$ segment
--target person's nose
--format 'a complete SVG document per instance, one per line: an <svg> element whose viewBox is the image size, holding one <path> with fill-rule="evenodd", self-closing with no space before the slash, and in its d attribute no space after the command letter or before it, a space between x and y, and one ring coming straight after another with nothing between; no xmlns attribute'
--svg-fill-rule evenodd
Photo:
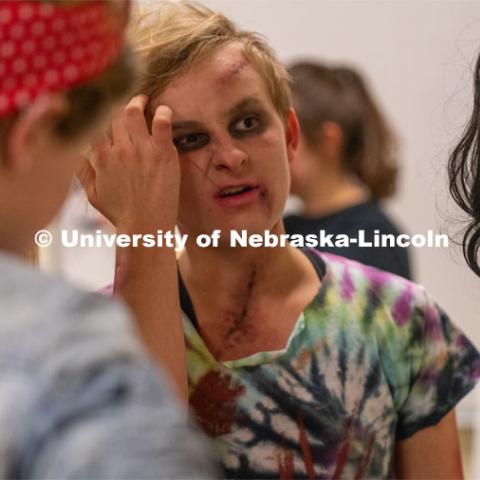
<svg viewBox="0 0 480 480"><path fill-rule="evenodd" d="M216 170L226 170L236 173L246 166L248 159L247 153L242 149L229 137L226 136L215 141L215 148L213 154L213 165Z"/></svg>

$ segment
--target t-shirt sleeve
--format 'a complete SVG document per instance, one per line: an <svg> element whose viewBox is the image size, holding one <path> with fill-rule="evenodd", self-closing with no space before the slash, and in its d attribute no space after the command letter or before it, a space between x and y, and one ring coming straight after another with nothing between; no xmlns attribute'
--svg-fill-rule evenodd
<svg viewBox="0 0 480 480"><path fill-rule="evenodd" d="M422 429L436 424L473 388L480 375L480 354L470 341L452 322L445 312L423 292L423 299L413 308L411 320L408 325L409 334L405 343L404 357L399 363L407 362L406 368L409 372L409 383L406 387L404 396L398 407L397 440L405 439Z"/></svg>

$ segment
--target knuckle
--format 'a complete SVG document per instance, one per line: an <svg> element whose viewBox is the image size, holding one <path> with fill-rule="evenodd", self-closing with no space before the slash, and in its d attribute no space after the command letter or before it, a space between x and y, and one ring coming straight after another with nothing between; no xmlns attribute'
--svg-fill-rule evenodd
<svg viewBox="0 0 480 480"><path fill-rule="evenodd" d="M169 130L171 126L171 123L169 119L163 116L156 116L153 121L154 126L158 129L163 130Z"/></svg>
<svg viewBox="0 0 480 480"><path fill-rule="evenodd" d="M133 104L129 104L131 105L126 106L124 112L126 119L132 121L136 120L140 120L143 116L143 111L138 107L140 106Z"/></svg>

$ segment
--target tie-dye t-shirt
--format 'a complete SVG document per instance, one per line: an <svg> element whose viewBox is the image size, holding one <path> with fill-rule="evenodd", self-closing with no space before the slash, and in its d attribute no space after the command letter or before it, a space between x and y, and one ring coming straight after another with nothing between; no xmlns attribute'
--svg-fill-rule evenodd
<svg viewBox="0 0 480 480"><path fill-rule="evenodd" d="M437 423L473 386L480 373L479 353L421 287L404 279L343 258L309 251L308 255L321 272L322 284L317 295L300 316L283 351L263 352L235 361L219 362L214 359L196 330L194 314L185 287L180 285L186 335L191 407L201 425L217 442L226 478L307 478L311 479L358 478L388 478L393 476L393 454L395 441L405 439L419 430Z"/></svg>

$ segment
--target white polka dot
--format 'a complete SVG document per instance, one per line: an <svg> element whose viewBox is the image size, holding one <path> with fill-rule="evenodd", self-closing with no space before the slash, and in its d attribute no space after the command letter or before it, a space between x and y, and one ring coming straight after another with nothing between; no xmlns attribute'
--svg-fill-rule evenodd
<svg viewBox="0 0 480 480"><path fill-rule="evenodd" d="M70 33L64 33L66 34L62 35L62 43L66 46L70 45L72 44L74 39L72 34Z"/></svg>
<svg viewBox="0 0 480 480"><path fill-rule="evenodd" d="M77 32L77 36L79 40L83 43L87 43L91 39L92 33L88 28L83 28L82 30Z"/></svg>
<svg viewBox="0 0 480 480"><path fill-rule="evenodd" d="M9 22L12 16L11 11L6 7L0 7L0 24L4 24Z"/></svg>
<svg viewBox="0 0 480 480"><path fill-rule="evenodd" d="M22 51L26 54L31 54L35 49L35 42L34 42L31 40L26 40L22 45Z"/></svg>
<svg viewBox="0 0 480 480"><path fill-rule="evenodd" d="M86 21L88 21L88 13L84 12L78 15L77 15L76 19L79 24L85 24Z"/></svg>
<svg viewBox="0 0 480 480"><path fill-rule="evenodd" d="M15 53L15 46L13 42L9 41L7 42L2 44L0 48L0 54L3 58L7 58L12 57Z"/></svg>
<svg viewBox="0 0 480 480"><path fill-rule="evenodd" d="M39 14L44 17L50 17L52 16L54 12L54 8L53 5L45 3L46 4L42 4L39 9Z"/></svg>
<svg viewBox="0 0 480 480"><path fill-rule="evenodd" d="M45 24L39 21L36 21L31 27L31 32L34 36L38 36L42 35L45 31Z"/></svg>
<svg viewBox="0 0 480 480"><path fill-rule="evenodd" d="M72 50L71 55L74 60L80 60L84 57L85 53L83 48L81 47L76 47Z"/></svg>
<svg viewBox="0 0 480 480"><path fill-rule="evenodd" d="M15 39L21 38L24 35L25 31L23 25L13 25L10 30L10 36Z"/></svg>
<svg viewBox="0 0 480 480"><path fill-rule="evenodd" d="M25 85L29 87L33 87L34 86L38 83L38 79L37 75L33 73L30 73L25 76L24 81Z"/></svg>
<svg viewBox="0 0 480 480"><path fill-rule="evenodd" d="M78 70L76 66L72 65L67 65L69 66L66 66L63 72L64 78L70 81L71 81L75 80L78 76Z"/></svg>
<svg viewBox="0 0 480 480"><path fill-rule="evenodd" d="M65 21L61 18L57 18L53 21L52 25L52 29L57 32L65 29Z"/></svg>
<svg viewBox="0 0 480 480"><path fill-rule="evenodd" d="M55 52L52 58L54 63L57 64L61 64L65 62L66 60L66 56L64 52L60 51L56 52Z"/></svg>
<svg viewBox="0 0 480 480"><path fill-rule="evenodd" d="M11 90L15 88L17 84L15 80L11 77L9 77L4 79L2 84L4 90Z"/></svg>
<svg viewBox="0 0 480 480"><path fill-rule="evenodd" d="M30 100L30 96L28 91L22 90L23 91L19 91L15 96L15 104L20 107L26 104Z"/></svg>
<svg viewBox="0 0 480 480"><path fill-rule="evenodd" d="M91 54L96 56L100 50L101 48L101 46L99 42L94 42L88 47Z"/></svg>
<svg viewBox="0 0 480 480"><path fill-rule="evenodd" d="M44 49L48 50L52 50L55 46L55 38L52 36L48 36L42 41L42 45Z"/></svg>
<svg viewBox="0 0 480 480"><path fill-rule="evenodd" d="M45 56L41 55L37 55L39 56L34 57L33 62L33 66L38 69L44 68L43 67L47 64Z"/></svg>
<svg viewBox="0 0 480 480"><path fill-rule="evenodd" d="M54 70L48 70L45 75L45 82L50 85L55 84L58 80L58 73Z"/></svg>
<svg viewBox="0 0 480 480"><path fill-rule="evenodd" d="M19 11L19 15L20 19L24 20L28 20L29 19L33 16L34 12L34 9L32 5L30 5L26 4L21 7Z"/></svg>
<svg viewBox="0 0 480 480"><path fill-rule="evenodd" d="M100 13L98 8L92 8L89 12L89 20L93 22L97 20L99 16L99 12Z"/></svg>
<svg viewBox="0 0 480 480"><path fill-rule="evenodd" d="M18 74L23 72L26 70L27 66L26 61L22 58L17 58L13 63L12 67L14 72Z"/></svg>

